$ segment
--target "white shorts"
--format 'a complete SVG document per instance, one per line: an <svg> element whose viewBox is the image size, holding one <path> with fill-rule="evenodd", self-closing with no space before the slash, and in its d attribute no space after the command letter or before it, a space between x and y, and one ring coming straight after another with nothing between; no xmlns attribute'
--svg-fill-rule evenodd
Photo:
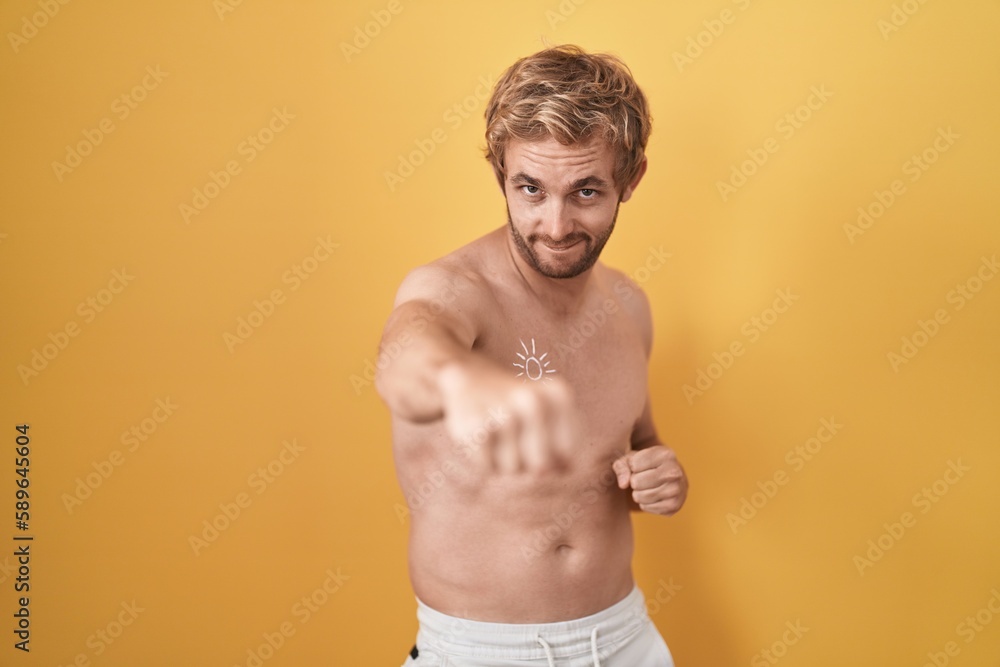
<svg viewBox="0 0 1000 667"><path fill-rule="evenodd" d="M569 621L538 624L508 624L473 621L449 616L435 611L417 599L419 628L415 648L403 667L585 667L673 667L674 663L667 645L648 616L642 591L635 587L625 598L604 610L589 616Z"/></svg>

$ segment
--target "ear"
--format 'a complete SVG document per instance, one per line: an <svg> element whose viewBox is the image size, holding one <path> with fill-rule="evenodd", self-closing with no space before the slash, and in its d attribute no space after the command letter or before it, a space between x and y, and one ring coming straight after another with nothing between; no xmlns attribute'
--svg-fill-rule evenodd
<svg viewBox="0 0 1000 667"><path fill-rule="evenodd" d="M632 195L645 173L647 168L647 159L644 155L637 174L630 184L624 189L620 198L620 202L626 202L630 199Z"/></svg>

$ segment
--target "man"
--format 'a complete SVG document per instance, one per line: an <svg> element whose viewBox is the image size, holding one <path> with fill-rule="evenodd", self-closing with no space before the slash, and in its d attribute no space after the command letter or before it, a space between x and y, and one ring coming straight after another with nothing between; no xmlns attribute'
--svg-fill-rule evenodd
<svg viewBox="0 0 1000 667"><path fill-rule="evenodd" d="M650 120L647 101L621 60L564 45L518 60L497 82L486 111L487 154L507 203L508 224L409 274L401 284L380 345L395 352L376 378L376 387L392 413L393 445L398 478L411 512L409 567L418 606L419 634L407 664L491 667L514 665L672 667L670 652L649 618L631 572L633 542L630 509L668 516L680 510L687 493L687 479L673 452L658 440L647 390L647 366L653 341L648 298L627 276L597 261L615 225L619 204L628 201L645 173Z"/></svg>

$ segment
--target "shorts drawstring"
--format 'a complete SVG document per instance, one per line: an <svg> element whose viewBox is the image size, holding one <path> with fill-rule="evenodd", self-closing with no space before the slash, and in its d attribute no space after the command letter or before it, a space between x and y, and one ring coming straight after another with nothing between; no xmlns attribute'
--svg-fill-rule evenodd
<svg viewBox="0 0 1000 667"><path fill-rule="evenodd" d="M547 642L539 635L536 635L537 642L541 644L545 651L548 662L550 667L555 667L554 657L552 653L551 648Z"/></svg>
<svg viewBox="0 0 1000 667"><path fill-rule="evenodd" d="M591 644L593 661L594 667L601 667L597 644L597 626L595 626L591 634ZM536 640L544 649L550 667L556 667L553 654L550 645L540 635L536 635Z"/></svg>

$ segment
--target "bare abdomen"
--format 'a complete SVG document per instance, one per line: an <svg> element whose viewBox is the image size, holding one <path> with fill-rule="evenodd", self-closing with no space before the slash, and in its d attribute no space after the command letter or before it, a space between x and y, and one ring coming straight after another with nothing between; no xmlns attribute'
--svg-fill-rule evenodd
<svg viewBox="0 0 1000 667"><path fill-rule="evenodd" d="M599 611L622 599L632 588L631 563L633 540L626 494L617 488L611 468L614 452L609 452L560 474L541 478L492 476L472 484L459 469L442 470L430 484L427 470L401 474L401 482L411 503L410 576L416 595L429 606L446 614L473 620L508 623L543 623L579 618Z"/></svg>

